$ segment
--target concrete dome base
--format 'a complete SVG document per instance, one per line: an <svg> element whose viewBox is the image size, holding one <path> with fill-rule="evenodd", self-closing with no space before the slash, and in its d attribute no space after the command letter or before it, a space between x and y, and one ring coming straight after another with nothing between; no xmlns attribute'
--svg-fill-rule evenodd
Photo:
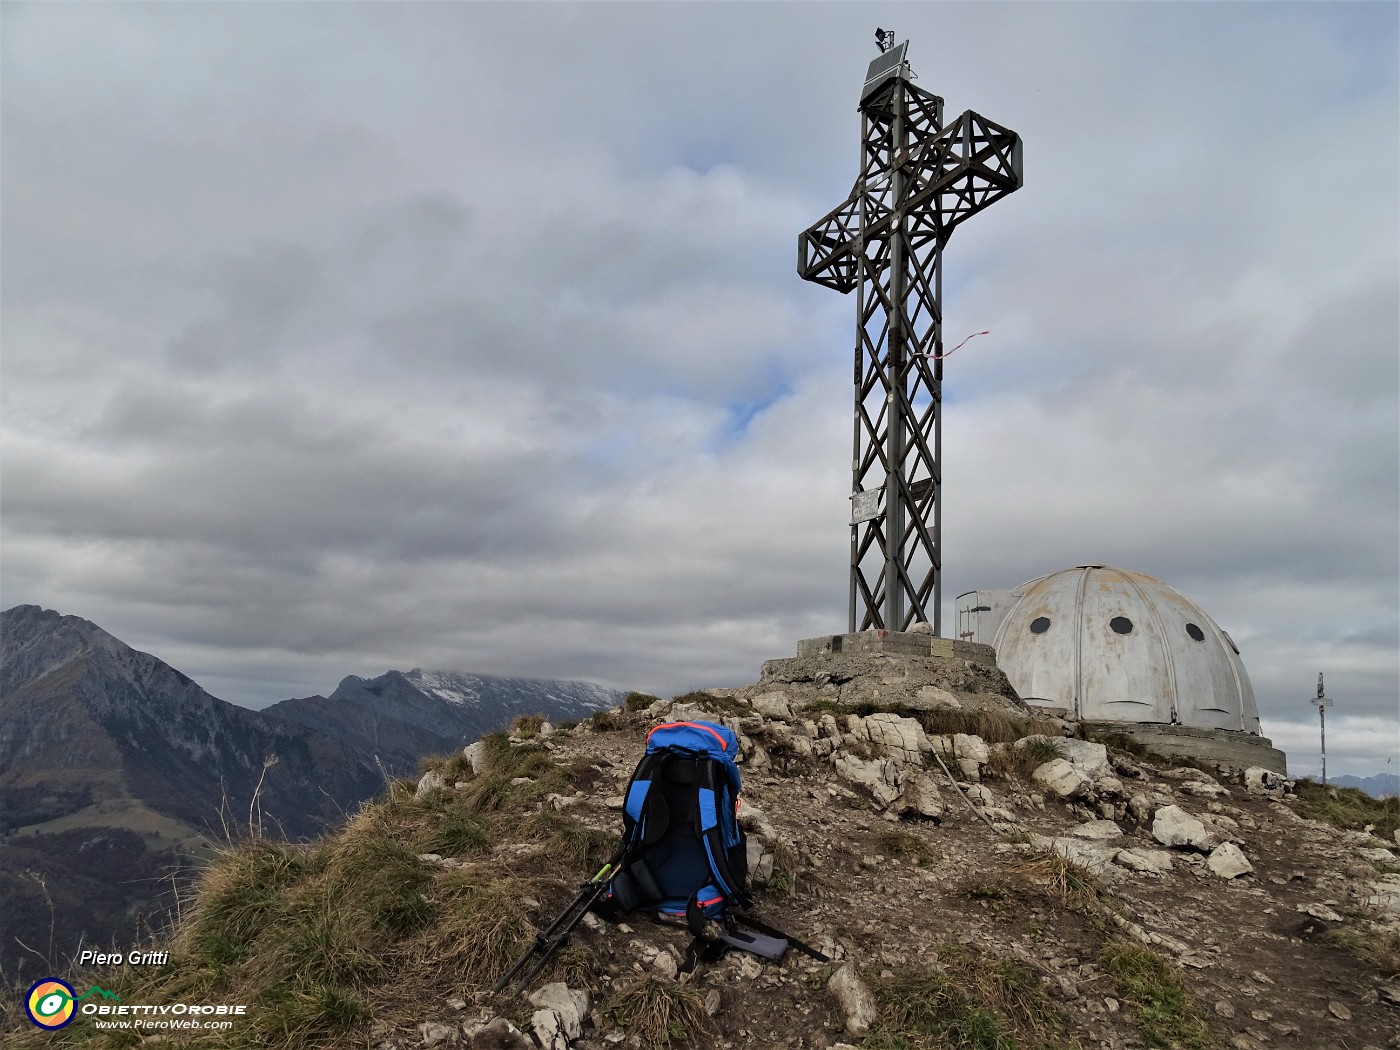
<svg viewBox="0 0 1400 1050"><path fill-rule="evenodd" d="M1164 758L1183 757L1206 763L1227 765L1243 769L1256 766L1287 776L1286 753L1273 747L1268 738L1246 732L1214 729L1207 729L1168 724L1112 721L1085 721L1080 724L1087 734L1098 737L1111 734L1120 734L1133 740L1155 755Z"/></svg>

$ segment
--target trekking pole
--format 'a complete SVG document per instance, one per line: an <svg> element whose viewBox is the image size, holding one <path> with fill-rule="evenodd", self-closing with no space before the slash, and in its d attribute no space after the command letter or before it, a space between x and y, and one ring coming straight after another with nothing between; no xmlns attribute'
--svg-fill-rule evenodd
<svg viewBox="0 0 1400 1050"><path fill-rule="evenodd" d="M584 883L579 893L554 920L548 927L537 934L532 944L497 981L490 992L498 994L537 952L542 952L534 967L519 980L518 984L525 984L536 975L550 957L564 942L577 924L607 889L609 879L616 871L622 858L620 851L617 856L602 867L593 878Z"/></svg>

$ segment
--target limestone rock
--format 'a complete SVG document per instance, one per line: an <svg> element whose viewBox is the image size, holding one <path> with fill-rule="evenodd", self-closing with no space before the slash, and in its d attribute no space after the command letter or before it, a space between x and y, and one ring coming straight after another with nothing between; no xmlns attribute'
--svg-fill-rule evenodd
<svg viewBox="0 0 1400 1050"><path fill-rule="evenodd" d="M553 1010L547 1009L535 1010L531 1017L531 1030L541 1050L570 1050L568 1037L565 1033L562 1020Z"/></svg>
<svg viewBox="0 0 1400 1050"><path fill-rule="evenodd" d="M851 1036L862 1036L867 1034L878 1016L875 1000L869 988L860 978L853 964L846 962L830 977L827 986L829 991L837 1000L845 1017L845 1029Z"/></svg>
<svg viewBox="0 0 1400 1050"><path fill-rule="evenodd" d="M1032 833L1030 840L1032 844L1043 851L1056 854L1065 860L1096 875L1102 875L1106 873L1118 852L1117 848L1067 837L1051 838Z"/></svg>
<svg viewBox="0 0 1400 1050"><path fill-rule="evenodd" d="M923 753L932 750L932 745L921 725L916 720L891 713L874 713L863 720L865 730L871 742L883 748L897 758L905 762L919 763Z"/></svg>
<svg viewBox="0 0 1400 1050"><path fill-rule="evenodd" d="M953 749L954 757L961 760L965 759L974 761L980 765L984 765L990 760L990 752L987 744L978 736L966 734L954 734L953 739Z"/></svg>
<svg viewBox="0 0 1400 1050"><path fill-rule="evenodd" d="M1032 774L1032 780L1047 792L1063 799L1076 799L1085 796L1092 786L1091 780L1065 759L1056 759L1038 766Z"/></svg>
<svg viewBox="0 0 1400 1050"><path fill-rule="evenodd" d="M983 807L992 807L996 805L996 799L990 789L981 784L974 784L965 789L965 793L968 799L975 805Z"/></svg>
<svg viewBox="0 0 1400 1050"><path fill-rule="evenodd" d="M1369 885L1371 893L1364 898L1364 903L1371 907L1400 919L1400 874L1384 874Z"/></svg>
<svg viewBox="0 0 1400 1050"><path fill-rule="evenodd" d="M1140 823L1146 822L1152 815L1155 805L1152 799L1147 794L1136 792L1129 796L1127 807L1128 815Z"/></svg>
<svg viewBox="0 0 1400 1050"><path fill-rule="evenodd" d="M1207 859L1208 868L1222 878L1230 879L1253 871L1252 866L1241 850L1234 843L1224 842L1215 848Z"/></svg>
<svg viewBox="0 0 1400 1050"><path fill-rule="evenodd" d="M778 833L774 827L768 820L766 815L762 808L745 797L740 805L737 818L740 827L752 836L756 835L761 838L770 841L777 841Z"/></svg>
<svg viewBox="0 0 1400 1050"><path fill-rule="evenodd" d="M535 1044L504 1017L494 1017L486 1024L469 1034L466 1044L468 1050L535 1050Z"/></svg>
<svg viewBox="0 0 1400 1050"><path fill-rule="evenodd" d="M1214 838L1208 833L1202 822L1174 805L1167 805L1157 810L1152 822L1152 835L1159 842L1169 847L1193 849L1207 853L1215 844Z"/></svg>
<svg viewBox="0 0 1400 1050"><path fill-rule="evenodd" d="M564 982L553 982L545 985L528 997L531 1004L543 1011L550 1011L555 1014L567 1039L577 1039L582 1033L582 1026L589 1010L589 996L587 990L570 988Z"/></svg>
<svg viewBox="0 0 1400 1050"><path fill-rule="evenodd" d="M914 815L940 823L946 814L946 807L941 793L936 783L928 774L916 773L906 778L902 786L897 805L898 812L905 815Z"/></svg>
<svg viewBox="0 0 1400 1050"><path fill-rule="evenodd" d="M418 1026L422 1041L422 1045L429 1047L435 1046L450 1042L455 1042L459 1031L456 1027L432 1021L425 1021Z"/></svg>
<svg viewBox="0 0 1400 1050"><path fill-rule="evenodd" d="M428 771L419 779L415 792L415 798L420 798L436 790L444 790L448 788L448 783L442 775L435 771Z"/></svg>
<svg viewBox="0 0 1400 1050"><path fill-rule="evenodd" d="M864 759L848 754L838 754L835 759L836 772L841 778L867 788L880 805L885 806L894 801L899 795L900 783L899 772L894 762L887 759Z"/></svg>
<svg viewBox="0 0 1400 1050"><path fill-rule="evenodd" d="M952 693L933 685L924 685L918 689L914 696L907 701L907 707L912 710L930 710L942 709L961 710L963 705Z"/></svg>
<svg viewBox="0 0 1400 1050"><path fill-rule="evenodd" d="M1281 791L1286 780L1283 776L1265 768L1256 766L1247 768L1243 775L1244 786L1249 793L1270 794Z"/></svg>
<svg viewBox="0 0 1400 1050"><path fill-rule="evenodd" d="M463 749L463 754L470 764L474 774L479 774L484 767L486 752L486 746L483 741L478 740Z"/></svg>
<svg viewBox="0 0 1400 1050"><path fill-rule="evenodd" d="M709 711L705 710L701 705L693 703L686 703L682 704L672 704L667 718L671 721L693 721L712 717Z"/></svg>
<svg viewBox="0 0 1400 1050"><path fill-rule="evenodd" d="M1172 854L1165 850L1153 850L1137 848L1119 850L1115 857L1115 862L1135 872L1158 875L1164 874L1173 868Z"/></svg>
<svg viewBox="0 0 1400 1050"><path fill-rule="evenodd" d="M774 719L786 722L793 720L794 716L785 693L779 691L764 693L754 697L750 701L755 711L766 718Z"/></svg>
<svg viewBox="0 0 1400 1050"><path fill-rule="evenodd" d="M1042 741L1053 743L1059 750L1062 757L1079 772L1091 780L1108 775L1112 772L1105 745L1095 742L1070 738L1043 736L1029 736L1017 740L1013 746L1020 750L1035 741Z"/></svg>
<svg viewBox="0 0 1400 1050"><path fill-rule="evenodd" d="M1357 850L1357 856L1366 861L1389 864L1395 862L1395 855L1391 850L1383 847L1365 847Z"/></svg>
<svg viewBox="0 0 1400 1050"><path fill-rule="evenodd" d="M1100 776L1094 780L1094 789L1096 794L1101 797L1107 796L1117 798L1125 797L1124 787L1120 780L1112 776Z"/></svg>
<svg viewBox="0 0 1400 1050"><path fill-rule="evenodd" d="M1195 797L1218 798L1229 794L1228 789L1213 781L1198 780L1200 781L1187 781L1182 784L1180 790L1184 793Z"/></svg>
<svg viewBox="0 0 1400 1050"><path fill-rule="evenodd" d="M761 888L771 880L775 863L775 855L768 843L758 836L746 837L746 846L747 868L750 881L757 887Z"/></svg>
<svg viewBox="0 0 1400 1050"><path fill-rule="evenodd" d="M1089 821L1068 829L1067 834L1074 837L1092 840L1103 841L1122 837L1123 831L1114 821L1105 819Z"/></svg>
<svg viewBox="0 0 1400 1050"><path fill-rule="evenodd" d="M1333 909L1322 903L1315 903L1306 905L1300 904L1296 906L1296 910L1313 918L1329 922L1343 922L1343 917Z"/></svg>

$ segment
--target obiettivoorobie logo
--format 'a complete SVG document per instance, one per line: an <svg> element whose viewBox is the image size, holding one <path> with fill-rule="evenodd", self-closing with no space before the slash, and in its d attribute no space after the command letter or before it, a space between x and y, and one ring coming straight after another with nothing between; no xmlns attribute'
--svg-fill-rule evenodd
<svg viewBox="0 0 1400 1050"><path fill-rule="evenodd" d="M63 980L55 978L44 978L34 984L26 995L25 1006L27 1015L33 1024L45 1030L56 1030L64 1027L74 1020L76 1013L76 1003L93 995L97 995L104 999L120 1001L119 996L95 985L81 996L77 996L72 986Z"/></svg>

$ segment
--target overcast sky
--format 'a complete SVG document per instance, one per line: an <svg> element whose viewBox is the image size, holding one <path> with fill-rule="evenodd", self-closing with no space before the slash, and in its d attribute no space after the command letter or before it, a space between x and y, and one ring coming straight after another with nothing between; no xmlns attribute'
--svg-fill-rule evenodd
<svg viewBox="0 0 1400 1050"><path fill-rule="evenodd" d="M78 614L186 672L217 696L250 706L333 689L342 676L423 667L594 680L660 694L755 681L763 659L793 655L797 639L845 630L854 301L795 276L796 235L846 196L857 170L859 92L877 24L896 28L921 86L1021 133L1025 187L960 227L944 257L946 343L989 329L946 363L943 620L957 595L1092 561L1152 574L1199 602L1240 644L1269 734L1299 774L1318 770L1315 681L1323 670L1330 695L1329 774L1400 768L1400 263L1396 4L5 4L3 8L3 601Z"/></svg>

